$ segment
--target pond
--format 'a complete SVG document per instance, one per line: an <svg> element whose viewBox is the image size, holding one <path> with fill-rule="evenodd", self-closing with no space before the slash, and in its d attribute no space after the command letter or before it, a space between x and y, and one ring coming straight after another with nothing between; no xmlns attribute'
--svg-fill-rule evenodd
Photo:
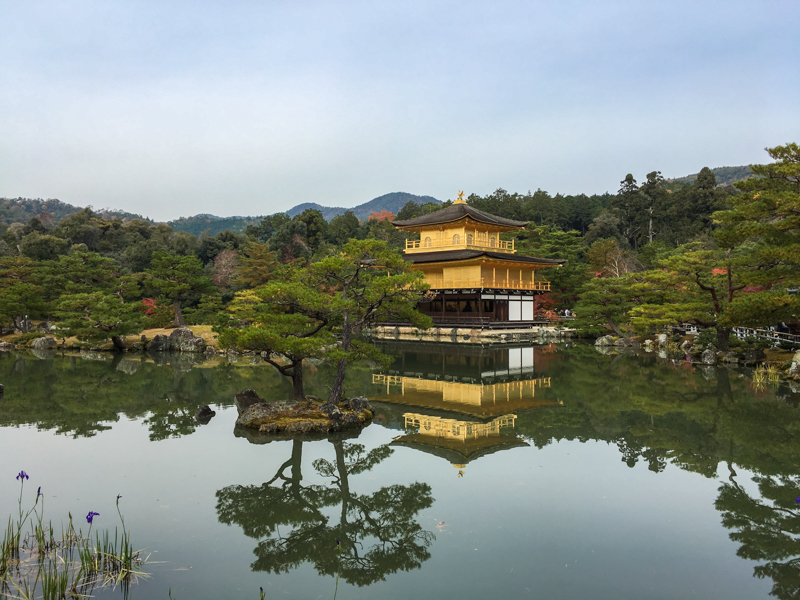
<svg viewBox="0 0 800 600"><path fill-rule="evenodd" d="M368 396L376 409L376 422L357 434L281 441L235 430L234 394L250 387L266 398L290 398L290 383L257 358L203 360L180 355L155 362L149 357L58 356L0 353L0 457L0 518L17 513L19 489L14 475L27 471L26 501L40 485L48 514L58 528L71 515L97 511L93 527L115 529L117 495L135 546L149 554L145 577L130 588L130 597L143 599L258 598L261 587L266 598L632 598L798 598L800 589L800 397L788 387L752 384L749 371L697 366L652 355L601 354L587 344L490 347L397 342L380 344L395 362L385 370L358 364L349 370L346 394ZM329 366L307 366L307 393L323 397L333 377ZM196 409L208 403L217 413L206 425L195 420ZM95 590L95 597L121 597L121 591Z"/></svg>

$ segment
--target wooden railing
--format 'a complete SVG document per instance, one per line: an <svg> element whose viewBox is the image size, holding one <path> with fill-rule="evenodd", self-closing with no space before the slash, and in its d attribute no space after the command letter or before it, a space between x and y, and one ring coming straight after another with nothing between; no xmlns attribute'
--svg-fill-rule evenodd
<svg viewBox="0 0 800 600"><path fill-rule="evenodd" d="M430 285L432 289L486 288L495 289L531 290L536 291L550 291L550 282L544 281L529 281L514 279L484 278L448 278L427 276L424 282Z"/></svg>
<svg viewBox="0 0 800 600"><path fill-rule="evenodd" d="M429 240L425 241L419 240L406 240L405 251L416 251L423 252L431 250L444 248L451 249L485 249L503 252L515 253L515 240L508 241L496 240L493 246L488 240L475 240L471 243L461 242L455 245L451 238L443 240Z"/></svg>

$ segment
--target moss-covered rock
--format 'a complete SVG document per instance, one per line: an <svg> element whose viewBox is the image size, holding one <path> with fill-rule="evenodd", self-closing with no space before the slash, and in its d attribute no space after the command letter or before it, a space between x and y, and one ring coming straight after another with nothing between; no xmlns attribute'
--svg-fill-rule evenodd
<svg viewBox="0 0 800 600"><path fill-rule="evenodd" d="M374 413L365 398L353 398L336 405L321 402L314 399L307 399L303 401L283 401L267 402L255 396L250 389L244 393L237 395L237 405L240 414L236 422L237 426L255 430L267 434L309 434L335 432L364 427L371 421Z"/></svg>

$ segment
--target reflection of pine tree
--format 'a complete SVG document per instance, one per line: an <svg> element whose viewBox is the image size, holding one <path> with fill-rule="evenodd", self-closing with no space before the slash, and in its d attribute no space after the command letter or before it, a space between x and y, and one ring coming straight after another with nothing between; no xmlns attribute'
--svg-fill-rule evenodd
<svg viewBox="0 0 800 600"><path fill-rule="evenodd" d="M306 561L313 563L316 570L323 575L338 575L349 583L361 586L385 579L387 574L419 568L430 556L429 547L435 537L415 521L416 513L432 505L431 488L427 484L391 485L368 495L361 495L350 489L350 477L371 469L393 453L387 445L366 452L363 445L346 443L338 439L332 441L335 451L335 461L316 459L313 465L318 474L331 481L329 485L303 485L301 471L302 441L294 441L292 456L271 480L259 486L230 486L217 492L219 521L227 524L238 523L249 537L261 539L254 551L256 559L252 566L254 571L287 572ZM340 505L337 518L328 516L320 509ZM281 534L280 525L288 525L293 529L287 534Z"/></svg>
<svg viewBox="0 0 800 600"><path fill-rule="evenodd" d="M800 598L800 510L796 501L800 493L800 476L781 475L777 476L757 475L753 479L757 484L762 498L754 499L735 481L735 471L730 467L730 483L722 483L715 506L722 512L722 523L726 528L734 530L730 535L731 540L742 544L737 552L738 556L747 559L767 562L754 568L755 577L773 579L772 595L783 600Z"/></svg>

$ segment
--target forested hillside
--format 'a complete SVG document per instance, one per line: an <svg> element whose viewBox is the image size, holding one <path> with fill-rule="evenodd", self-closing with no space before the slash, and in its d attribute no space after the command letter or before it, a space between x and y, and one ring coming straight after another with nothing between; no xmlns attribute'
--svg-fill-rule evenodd
<svg viewBox="0 0 800 600"><path fill-rule="evenodd" d="M721 167L711 169L718 185L727 186L739 181L747 179L753 176L750 165L743 165L745 166ZM688 184L692 184L697 178L699 174L694 174L683 177L670 179L670 183L674 182Z"/></svg>
<svg viewBox="0 0 800 600"><path fill-rule="evenodd" d="M57 223L67 216L82 210L82 208L54 199L0 198L0 222L9 225L13 223L27 223L32 217L38 217L43 221L51 225ZM109 209L102 209L96 212L106 218L116 218L124 220L137 219L143 219L149 221L140 215L124 211Z"/></svg>
<svg viewBox="0 0 800 600"><path fill-rule="evenodd" d="M718 347L726 347L731 327L769 325L784 321L792 328L800 327L800 267L797 216L800 205L800 146L792 144L767 150L774 163L752 166L753 177L726 187L719 186L712 169L702 168L692 183L670 189L659 171L649 172L639 182L631 173L622 177L618 192L599 195L552 195L542 190L521 194L499 189L485 196L470 195L469 204L488 213L530 223L525 229L504 235L515 238L517 251L524 255L567 260L563 268L547 270L553 291L536 302L541 309L573 307L579 318L578 325L600 332L611 330L620 336L635 330L658 331L669 325L687 323L719 333ZM449 206L412 197L395 214L391 209L400 196L389 195L366 204L371 213L362 220L351 209L327 221L321 211L309 208L294 216L284 213L248 220L243 231L220 230L215 234L198 235L126 215L126 220L84 209L67 215L74 207L54 201L12 201L1 204L12 224L0 223L0 325L29 316L59 316L80 319L90 305L105 312L112 294L124 312L146 300L148 313L170 318L159 306L179 294L189 321L214 320L237 295L289 272L339 255L349 240L379 240L392 250L402 250L410 234L395 229L391 221L408 219ZM193 218L201 232L226 225L228 220L203 215ZM190 282L188 289L169 282L177 271ZM93 280L102 281L106 295L93 294ZM77 297L63 278L72 278ZM16 219L35 213L25 224Z"/></svg>

